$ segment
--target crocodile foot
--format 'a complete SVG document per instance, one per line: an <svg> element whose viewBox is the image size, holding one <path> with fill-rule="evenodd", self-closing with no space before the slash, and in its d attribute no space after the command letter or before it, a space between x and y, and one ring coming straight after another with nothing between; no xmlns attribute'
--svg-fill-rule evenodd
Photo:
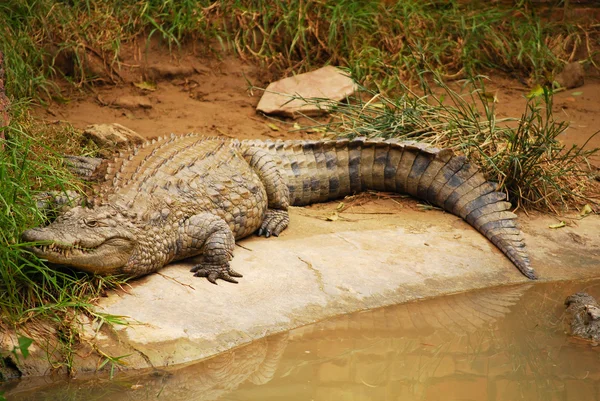
<svg viewBox="0 0 600 401"><path fill-rule="evenodd" d="M195 273L194 276L197 277L206 277L212 284L217 284L216 280L219 279L233 283L237 283L239 282L233 278L236 277L243 277L243 275L237 272L230 268L229 263L221 264L215 264L204 263L193 266L190 271Z"/></svg>
<svg viewBox="0 0 600 401"><path fill-rule="evenodd" d="M258 229L257 233L258 237L263 235L268 238L272 235L276 237L288 226L289 222L289 215L287 210L268 209L264 217L261 227Z"/></svg>

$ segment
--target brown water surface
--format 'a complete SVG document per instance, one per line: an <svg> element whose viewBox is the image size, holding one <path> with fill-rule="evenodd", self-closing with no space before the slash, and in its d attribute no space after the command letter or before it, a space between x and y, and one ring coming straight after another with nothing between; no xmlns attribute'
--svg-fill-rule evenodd
<svg viewBox="0 0 600 401"><path fill-rule="evenodd" d="M583 290L600 297L600 279L595 281L530 284L489 289L399 305L340 317L269 337L198 363L142 373L117 372L113 379L104 378L84 379L44 378L30 379L4 385L7 399L35 401L50 400L171 400L470 400L484 401L543 400L600 400L600 349L587 342L572 339L565 332L563 301L567 295Z"/></svg>

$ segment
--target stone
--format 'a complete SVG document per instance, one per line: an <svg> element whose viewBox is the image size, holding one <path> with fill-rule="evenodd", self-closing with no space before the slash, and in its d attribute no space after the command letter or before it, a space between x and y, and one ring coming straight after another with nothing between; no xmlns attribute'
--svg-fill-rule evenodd
<svg viewBox="0 0 600 401"><path fill-rule="evenodd" d="M89 125L85 130L83 134L84 141L87 140L92 142L102 149L123 149L142 144L146 141L141 135L126 127L117 123L113 123L111 124L97 124Z"/></svg>
<svg viewBox="0 0 600 401"><path fill-rule="evenodd" d="M584 85L584 70L583 65L577 62L573 62L565 65L563 69L560 73L556 75L555 80L562 88L570 89L579 87Z"/></svg>
<svg viewBox="0 0 600 401"><path fill-rule="evenodd" d="M111 106L119 108L130 109L130 110L139 108L144 109L149 109L153 107L152 103L148 97L144 96L121 96L110 102Z"/></svg>
<svg viewBox="0 0 600 401"><path fill-rule="evenodd" d="M149 66L145 74L149 79L155 80L172 78L185 77L190 76L197 72L193 65L178 65L163 63L165 64L157 64Z"/></svg>
<svg viewBox="0 0 600 401"><path fill-rule="evenodd" d="M287 78L269 84L259 102L256 110L267 114L275 114L290 117L297 117L301 114L312 116L323 114L330 110L333 102L340 101L353 94L356 90L356 84L345 72L333 66L327 66L317 70ZM309 99L311 98L325 99L321 102L307 102L301 99Z"/></svg>

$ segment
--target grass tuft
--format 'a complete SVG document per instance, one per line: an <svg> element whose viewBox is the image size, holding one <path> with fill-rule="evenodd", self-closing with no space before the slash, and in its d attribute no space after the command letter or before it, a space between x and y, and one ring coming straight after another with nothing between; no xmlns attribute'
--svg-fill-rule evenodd
<svg viewBox="0 0 600 401"><path fill-rule="evenodd" d="M524 5L503 6L499 4L486 6L479 2L439 1L403 1L399 2L344 0L340 1L272 2L266 1L221 1L207 18L221 26L216 35L224 35L239 54L262 60L268 65L297 72L327 63L351 68L356 78L368 86L376 82L384 89L395 88L401 80L418 80L419 72L426 68L434 70L446 78L456 79L475 75L491 68L501 70L517 78L534 82L552 82L554 73L566 62L574 61L575 54L588 49L597 33L597 28L561 22L544 21Z"/></svg>

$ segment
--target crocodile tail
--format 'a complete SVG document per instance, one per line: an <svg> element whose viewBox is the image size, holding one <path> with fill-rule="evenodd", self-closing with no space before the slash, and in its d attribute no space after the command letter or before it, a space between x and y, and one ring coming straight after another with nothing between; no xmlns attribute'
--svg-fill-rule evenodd
<svg viewBox="0 0 600 401"><path fill-rule="evenodd" d="M290 204L295 205L304 205L332 200L366 190L376 190L408 194L431 203L462 218L480 232L502 251L524 275L531 279L537 278L530 264L523 237L505 194L497 191L497 184L486 180L478 168L462 156L456 156L450 149L438 149L425 144L392 140L382 141L358 138L352 140L310 141L247 141L246 145L262 147L276 156L276 160L287 176L290 193Z"/></svg>

